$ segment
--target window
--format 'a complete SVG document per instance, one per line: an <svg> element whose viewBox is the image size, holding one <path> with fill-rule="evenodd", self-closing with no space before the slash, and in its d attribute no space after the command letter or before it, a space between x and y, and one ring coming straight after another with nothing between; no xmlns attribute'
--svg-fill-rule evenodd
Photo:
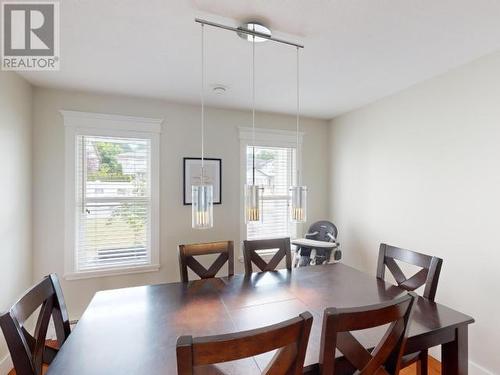
<svg viewBox="0 0 500 375"><path fill-rule="evenodd" d="M294 237L296 233L296 225L290 222L289 213L290 198L288 188L296 180L297 163L300 163L300 147L302 140L302 132L299 138L299 149L297 153L296 132L268 129L256 129L255 142L255 183L264 186L263 203L263 223L244 223L243 214L241 216L242 238L251 240L256 239L279 237ZM246 183L252 183L253 173L253 138L251 128L240 128L240 137L242 149L242 185Z"/></svg>
<svg viewBox="0 0 500 375"><path fill-rule="evenodd" d="M66 252L66 277L71 278L87 277L129 272L141 272L159 269L158 240L158 188L159 140L160 120L91 114L63 111L66 128L67 162L67 223L72 226L67 227Z"/></svg>
<svg viewBox="0 0 500 375"><path fill-rule="evenodd" d="M263 223L249 222L247 225L247 239L251 240L254 239L278 237L286 237L293 234L294 225L290 224L289 211L289 205L290 201L288 190L295 177L295 148L279 147L269 147L257 146L255 149L255 184L264 186L263 201ZM247 146L247 161L246 165L247 177L247 183L251 185L253 176L253 146Z"/></svg>

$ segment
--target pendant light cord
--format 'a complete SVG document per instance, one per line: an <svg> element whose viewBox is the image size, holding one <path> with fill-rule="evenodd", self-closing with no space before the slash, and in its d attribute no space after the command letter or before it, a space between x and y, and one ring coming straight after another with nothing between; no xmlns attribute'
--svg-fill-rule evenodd
<svg viewBox="0 0 500 375"><path fill-rule="evenodd" d="M201 96L201 154L201 186L204 182L204 125L204 101L205 79L205 61L204 38L204 24L201 24Z"/></svg>
<svg viewBox="0 0 500 375"><path fill-rule="evenodd" d="M296 164L297 176L297 186L298 186L300 182L299 173L298 152L299 154L299 125L300 117L299 113L300 109L299 104L299 87L300 89L299 82L299 49L297 46L296 51L296 145Z"/></svg>
<svg viewBox="0 0 500 375"><path fill-rule="evenodd" d="M252 147L252 185L255 185L255 37L253 34L252 45Z"/></svg>

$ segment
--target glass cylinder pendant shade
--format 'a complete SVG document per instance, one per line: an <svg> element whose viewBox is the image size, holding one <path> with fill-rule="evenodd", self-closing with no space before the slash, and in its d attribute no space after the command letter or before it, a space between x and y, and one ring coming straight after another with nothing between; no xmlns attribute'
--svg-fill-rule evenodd
<svg viewBox="0 0 500 375"><path fill-rule="evenodd" d="M263 201L262 197L264 190L263 186L253 185L245 185L245 222L263 222Z"/></svg>
<svg viewBox="0 0 500 375"><path fill-rule="evenodd" d="M291 186L289 189L291 194L290 217L292 222L299 223L305 222L307 218L307 186Z"/></svg>
<svg viewBox="0 0 500 375"><path fill-rule="evenodd" d="M213 227L213 185L192 185L192 228L197 229L207 229Z"/></svg>

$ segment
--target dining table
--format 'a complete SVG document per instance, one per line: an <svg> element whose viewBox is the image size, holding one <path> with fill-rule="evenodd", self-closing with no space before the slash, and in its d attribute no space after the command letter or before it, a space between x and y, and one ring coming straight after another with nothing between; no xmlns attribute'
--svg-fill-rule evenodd
<svg viewBox="0 0 500 375"><path fill-rule="evenodd" d="M305 360L304 374L319 374L320 340L324 310L328 307L356 307L376 304L393 299L407 292L399 287L342 263L322 265L208 279L124 288L97 292L49 368L47 375L177 374L176 341L180 335L202 336L229 333L262 327L295 317L308 310L314 317ZM419 297L414 306L405 353L411 353L441 345L442 374L468 374L468 325L474 322L473 318L441 304ZM260 374L274 353L265 353L258 356L218 365L225 374ZM354 332L356 338L367 348L375 347L384 332L384 326L377 329Z"/></svg>

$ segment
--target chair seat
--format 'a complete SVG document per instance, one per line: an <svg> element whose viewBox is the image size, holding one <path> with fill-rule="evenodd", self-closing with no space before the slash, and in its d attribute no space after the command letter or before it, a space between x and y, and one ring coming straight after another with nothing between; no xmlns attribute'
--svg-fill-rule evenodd
<svg viewBox="0 0 500 375"><path fill-rule="evenodd" d="M233 276L234 272L234 245L233 241L219 241L215 242L190 244L182 244L178 246L179 264L180 268L181 282L189 282L188 272L188 268L190 269L198 276L202 279L214 278L226 263L228 264L228 276ZM212 264L207 269L194 257L208 254L218 254L218 256Z"/></svg>
<svg viewBox="0 0 500 375"><path fill-rule="evenodd" d="M222 375L226 374L212 365L251 357L268 352L275 351L274 356L262 372L264 374L280 374L295 375L302 374L306 351L313 318L309 312L304 312L297 317L269 326L247 331L202 337L182 336L178 338L176 347L178 375L190 375L197 374Z"/></svg>
<svg viewBox="0 0 500 375"><path fill-rule="evenodd" d="M390 271L398 286L409 291L413 291L424 285L423 297L429 300L434 301L438 284L439 277L442 265L442 259L413 251L388 245L383 243L380 245L377 269L377 278L384 280L386 267ZM402 367L408 367L417 361L420 375L427 375L428 368L428 350L423 351L404 356L402 360ZM421 269L412 276L407 277L396 261L411 264Z"/></svg>
<svg viewBox="0 0 500 375"><path fill-rule="evenodd" d="M249 275L253 272L252 268L252 264L256 265L262 272L270 271L274 271L280 262L285 258L286 266L288 270L292 270L292 261L290 243L290 237L280 238L254 240L245 240L243 245L243 250L245 270L245 274ZM269 261L267 261L261 257L260 251L265 250L271 250L278 249Z"/></svg>
<svg viewBox="0 0 500 375"><path fill-rule="evenodd" d="M19 375L32 375L43 374L44 364L50 364L57 354L58 349L68 337L71 331L68 314L57 275L51 274L28 290L8 311L0 315L0 325L9 349L14 367ZM25 329L25 321L38 311L37 323L33 335ZM52 341L47 344L47 330L51 321L53 322L57 338L57 345Z"/></svg>
<svg viewBox="0 0 500 375"><path fill-rule="evenodd" d="M401 367L404 350L408 334L409 323L414 302L418 296L411 291L408 295L380 304L353 308L328 308L324 311L319 364L321 375L337 373L343 373L348 369L367 375L383 375L398 374ZM381 340L373 350L368 351L351 332L382 326L388 326L386 331ZM340 352L342 356L339 361L336 357L336 352Z"/></svg>

